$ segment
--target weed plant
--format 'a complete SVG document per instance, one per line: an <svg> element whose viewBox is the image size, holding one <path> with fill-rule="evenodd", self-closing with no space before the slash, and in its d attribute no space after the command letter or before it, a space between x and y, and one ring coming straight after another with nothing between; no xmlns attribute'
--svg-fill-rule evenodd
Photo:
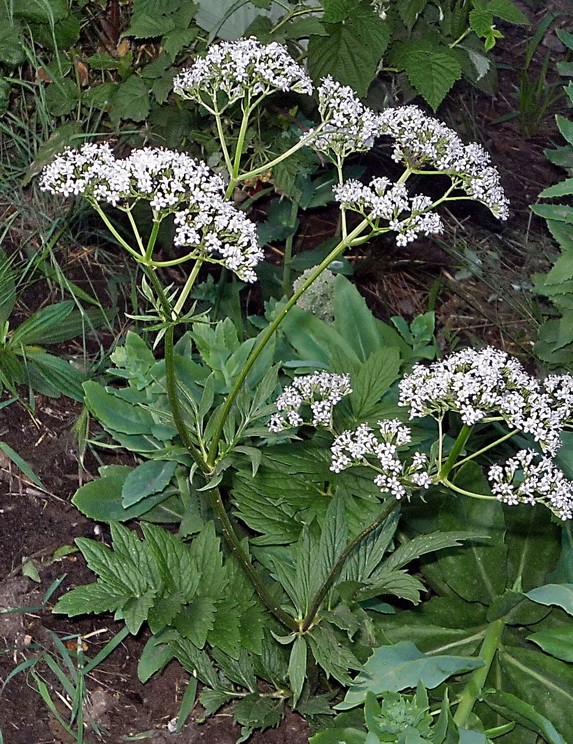
<svg viewBox="0 0 573 744"><path fill-rule="evenodd" d="M184 710L192 708L199 679L207 717L231 701L245 741L254 729L278 725L288 703L316 728L315 742L487 742L499 737L508 744L542 740L554 744L573 740L568 701L573 699L571 660L571 559L567 539L561 553L559 521L569 536L573 502L566 443L573 418L573 379L567 375L536 379L503 351L466 349L433 361L432 316L393 328L374 318L354 287L340 272L333 280L333 314L319 320L307 301L324 270L338 271L342 254L380 234L392 234L399 246L442 229L439 206L458 199L480 201L499 218L507 218L507 203L496 171L480 145L466 145L449 129L411 105L376 114L359 101L352 89L327 77L318 88L318 117L301 135L264 163L249 162L250 125L257 108L275 91L310 95L313 82L283 46L245 39L216 45L175 79L175 93L204 109L218 134L223 176L184 153L149 147L118 158L106 142L64 152L43 170L42 188L62 197L85 197L142 272L141 289L149 310L137 318L154 334L153 350L134 332L113 353L109 384L84 383L87 405L116 443L140 457L137 467L103 466L100 478L80 488L73 501L88 516L110 523L112 546L79 537L77 543L98 580L61 596L54 611L69 614L113 612L133 635L146 623L153 633L140 658L139 675L145 682L175 657L191 674ZM332 193L341 210L340 233L289 298L268 301L264 316L212 321L209 308L190 301L201 267L216 263L237 277L237 288L254 283L263 264L262 240L253 221L230 200L261 174L270 181L287 161L316 153L331 164ZM403 173L397 180L376 177L366 185L347 173L346 157L369 150L380 135L389 138ZM449 177L441 196L409 193L412 175ZM173 219L174 257L156 253L160 226ZM183 287L163 284L161 270L190 265ZM135 207L148 206L152 220L148 235L139 228ZM133 232L129 241L112 220L113 209L122 211ZM138 517L140 532L121 524ZM177 533L159 526L171 522Z"/></svg>

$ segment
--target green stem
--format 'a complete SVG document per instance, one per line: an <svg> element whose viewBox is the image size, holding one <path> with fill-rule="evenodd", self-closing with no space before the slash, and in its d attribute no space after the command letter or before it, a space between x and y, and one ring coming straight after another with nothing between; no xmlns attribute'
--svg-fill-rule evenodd
<svg viewBox="0 0 573 744"><path fill-rule="evenodd" d="M243 116L238 135L232 172L230 173L231 181L236 181L239 174L241 158L243 153L244 142L250 116L253 109L250 105L250 98L247 94L243 107Z"/></svg>
<svg viewBox="0 0 573 744"><path fill-rule="evenodd" d="M96 210L110 232L116 239L123 248L125 248L139 263L141 260L141 255L131 248L131 247L119 233L98 204L92 201L92 205Z"/></svg>
<svg viewBox="0 0 573 744"><path fill-rule="evenodd" d="M492 443L489 444L468 456L456 462L454 466L456 468L480 455L505 441L514 436L517 432L517 430L512 430L502 437Z"/></svg>
<svg viewBox="0 0 573 744"><path fill-rule="evenodd" d="M347 559L352 552L364 539L378 528L391 514L396 509L400 502L393 497L385 502L379 516L350 541L337 560L316 595L311 606L302 622L300 629L302 633L307 632L313 624L314 620L327 593L336 579L339 575Z"/></svg>
<svg viewBox="0 0 573 744"><path fill-rule="evenodd" d="M438 475L438 480L444 481L448 476L455 464L459 455L464 447L471 433L472 427L464 424L445 463L441 468Z"/></svg>
<svg viewBox="0 0 573 744"><path fill-rule="evenodd" d="M310 143L323 128L327 122L322 122L318 127L303 137L294 145L288 150L278 156L273 160L262 165L246 173L237 176L237 180L244 180L252 178L260 174L268 171L300 149Z"/></svg>
<svg viewBox="0 0 573 744"><path fill-rule="evenodd" d="M458 493L473 498L484 500L496 500L494 496L483 494L477 494L477 493L468 491L457 486L450 481L446 478L442 478L439 482Z"/></svg>
<svg viewBox="0 0 573 744"><path fill-rule="evenodd" d="M335 247L287 302L263 334L259 342L255 345L244 366L227 397L219 417L210 446L208 462L210 469L214 467L217 457L219 443L225 422L231 407L253 365L289 311L293 307L304 292L327 267L334 260L357 238L368 224L368 220L363 220L348 236Z"/></svg>
<svg viewBox="0 0 573 744"><path fill-rule="evenodd" d="M271 596L249 558L245 553L230 521L222 500L219 489L215 488L209 491L210 504L218 523L225 542L249 578L258 596L270 612L284 625L292 631L298 632L299 628L298 624Z"/></svg>
<svg viewBox="0 0 573 744"><path fill-rule="evenodd" d="M159 280L154 269L146 264L143 264L144 273L150 281L159 299L164 315L164 320L169 321L172 314L172 308L166 296L160 281Z"/></svg>
<svg viewBox="0 0 573 744"><path fill-rule="evenodd" d="M314 7L310 8L306 8L297 10L291 12L276 25L269 33L272 34L279 30L282 26L295 17L310 13L323 12L324 9L321 7Z"/></svg>
<svg viewBox="0 0 573 744"><path fill-rule="evenodd" d="M144 258L146 255L146 251L143 245L143 242L139 231L131 210L132 209L127 209L126 212L134 235L141 254Z"/></svg>
<svg viewBox="0 0 573 744"><path fill-rule="evenodd" d="M346 210L341 204L341 219L342 237L345 239L347 235L347 229ZM343 172L343 164L339 155L336 161L336 166L338 178L339 185L342 185L344 181Z"/></svg>
<svg viewBox="0 0 573 744"><path fill-rule="evenodd" d="M505 623L501 618L489 624L480 652L479 657L485 665L473 671L468 682L459 697L459 704L453 720L458 726L464 728L472 712L474 705L480 698L496 653L500 645L502 635Z"/></svg>
<svg viewBox="0 0 573 744"><path fill-rule="evenodd" d="M291 287L290 286L291 270L290 266L292 259L292 253L294 238L296 233L294 231L298 214L299 204L294 198L291 203L291 207L289 225L293 230L286 239L285 244L283 270L282 296L289 296Z"/></svg>
<svg viewBox="0 0 573 744"><path fill-rule="evenodd" d="M192 441L181 411L177 391L177 387L174 357L174 326L170 325L167 329L165 334L164 347L166 382L167 394L170 408L178 432L182 442L193 458L203 473L210 474L211 470L205 462L200 452Z"/></svg>
<svg viewBox="0 0 573 744"><path fill-rule="evenodd" d="M145 253L145 258L147 261L151 261L151 259L157 238L161 223L161 220L157 221L153 221L153 225Z"/></svg>
<svg viewBox="0 0 573 744"><path fill-rule="evenodd" d="M174 319L177 319L191 290L198 275L204 259L197 259L189 276L187 279L185 284L181 291L180 295L173 309Z"/></svg>
<svg viewBox="0 0 573 744"><path fill-rule="evenodd" d="M472 30L471 28L467 28L460 36L460 37L450 44L449 47L451 49L455 48L471 31Z"/></svg>
<svg viewBox="0 0 573 744"><path fill-rule="evenodd" d="M232 180L233 167L231 159L229 153L223 129L220 112L218 110L214 110L213 112L216 124L217 131L223 154L226 165L230 177Z"/></svg>

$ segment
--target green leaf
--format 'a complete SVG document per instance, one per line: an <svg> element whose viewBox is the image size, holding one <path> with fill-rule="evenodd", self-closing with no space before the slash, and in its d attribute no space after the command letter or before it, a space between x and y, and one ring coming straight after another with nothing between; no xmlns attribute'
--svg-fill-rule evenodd
<svg viewBox="0 0 573 744"><path fill-rule="evenodd" d="M81 402L83 401L83 384L86 378L86 373L80 370L62 358L43 352L27 349L24 354L26 362L26 372L32 388L50 396L57 397L62 394Z"/></svg>
<svg viewBox="0 0 573 744"><path fill-rule="evenodd" d="M573 584L550 584L533 589L525 595L535 602L545 605L556 605L564 609L568 614L573 615Z"/></svg>
<svg viewBox="0 0 573 744"><path fill-rule="evenodd" d="M175 29L175 23L169 16L163 15L152 15L141 13L133 16L132 22L129 27L124 33L125 36L132 36L138 39L159 37Z"/></svg>
<svg viewBox="0 0 573 744"><path fill-rule="evenodd" d="M444 45L436 44L427 40L410 40L393 46L391 59L393 64L405 71L409 81L416 90L429 104L435 112L454 83L462 77L462 69L456 51Z"/></svg>
<svg viewBox="0 0 573 744"><path fill-rule="evenodd" d="M168 485L174 473L177 466L177 461L150 460L141 464L130 472L124 482L122 489L122 504L125 508L129 508L146 497L161 491Z"/></svg>
<svg viewBox="0 0 573 744"><path fill-rule="evenodd" d="M205 687L200 694L200 702L204 709L204 713L205 717L209 717L215 713L218 709L228 702L233 699L233 693L222 690L212 690Z"/></svg>
<svg viewBox="0 0 573 744"><path fill-rule="evenodd" d="M195 20L198 25L210 34L210 40L216 37L226 40L235 40L242 36L251 24L261 15L270 18L275 24L285 11L274 3L268 11L263 8L257 7L251 3L244 3L233 0L201 0L198 4L198 9Z"/></svg>
<svg viewBox="0 0 573 744"><path fill-rule="evenodd" d="M80 90L74 81L70 78L64 78L59 80L55 80L47 86L45 94L45 101L48 111L54 116L59 117L66 116L72 112L77 106L80 95Z"/></svg>
<svg viewBox="0 0 573 744"><path fill-rule="evenodd" d="M57 614L66 614L70 617L89 613L100 614L106 612L113 612L125 603L126 597L125 593L115 591L109 586L99 583L77 587L69 591L58 600L52 611Z"/></svg>
<svg viewBox="0 0 573 744"><path fill-rule="evenodd" d="M160 578L166 588L172 593L180 593L185 600L189 602L194 599L201 579L201 573L197 571L192 559L190 548L174 535L159 527L149 524L142 524L141 527L148 547L155 561Z"/></svg>
<svg viewBox="0 0 573 744"><path fill-rule="evenodd" d="M41 23L48 23L52 24L66 17L69 12L68 4L67 0L20 0L13 3L12 11L15 18L19 18L26 21Z"/></svg>
<svg viewBox="0 0 573 744"><path fill-rule="evenodd" d="M122 503L122 488L126 478L132 468L123 465L123 473L118 473L93 480L78 489L73 497L72 502L82 513L94 520L107 522L114 521L126 521L143 515L167 499L169 494L165 493L145 498L129 508L125 508Z"/></svg>
<svg viewBox="0 0 573 744"><path fill-rule="evenodd" d="M358 729L350 727L330 727L312 736L309 740L309 744L341 744L342 741L345 744L366 744L367 733Z"/></svg>
<svg viewBox="0 0 573 744"><path fill-rule="evenodd" d="M573 669L571 665L539 652L514 646L504 646L503 650L500 649L500 664L507 681L506 686L514 690L517 696L534 707L537 712L549 720L567 742L573 741L573 719L569 713L573 708Z"/></svg>
<svg viewBox="0 0 573 744"><path fill-rule="evenodd" d="M233 710L234 721L244 727L243 734L245 735L254 728L265 728L278 725L282 719L284 710L284 701L261 695L257 692L253 692L241 699L236 705ZM244 737L238 741L245 741Z"/></svg>
<svg viewBox="0 0 573 744"><path fill-rule="evenodd" d="M107 390L100 384L89 380L83 386L85 394L86 403L93 414L107 431L115 431L127 434L149 434L154 422L150 413L142 407L130 404Z"/></svg>
<svg viewBox="0 0 573 744"><path fill-rule="evenodd" d="M0 448L4 453L19 469L31 482L43 489L46 488L40 479L35 473L29 464L8 444L0 440Z"/></svg>
<svg viewBox="0 0 573 744"><path fill-rule="evenodd" d="M496 691L494 692L486 692L483 698L486 703L496 711L509 720L513 720L525 727L539 734L550 744L567 744L565 740L558 732L550 721L542 715L531 705L525 702L514 695L503 691Z"/></svg>
<svg viewBox="0 0 573 744"><path fill-rule="evenodd" d="M307 17L295 18L286 26L286 35L288 39L295 39L308 38L312 36L327 36L328 33L323 23L315 16L311 16Z"/></svg>
<svg viewBox="0 0 573 744"><path fill-rule="evenodd" d="M54 333L60 324L63 323L72 312L75 306L74 301L67 301L47 306L39 310L23 322L20 325L13 333L10 340L10 346L14 347L22 345L46 343L46 338L50 338L52 333Z"/></svg>
<svg viewBox="0 0 573 744"><path fill-rule="evenodd" d="M573 628L555 628L557 629L542 630L527 636L527 640L531 641L537 644L547 653L559 659L569 662L573 662Z"/></svg>
<svg viewBox="0 0 573 744"><path fill-rule="evenodd" d="M203 648L206 642L209 631L213 628L216 610L215 601L208 597L202 596L195 599L185 606L179 615L175 618L172 623L183 637L188 639L199 648Z"/></svg>
<svg viewBox="0 0 573 744"><path fill-rule="evenodd" d="M429 0L409 0L409 2L398 2L396 8L401 20L407 29L412 29L419 15L424 10Z"/></svg>
<svg viewBox="0 0 573 744"><path fill-rule="evenodd" d="M480 37L486 37L491 31L493 24L493 13L489 8L489 3L488 6L482 6L474 7L470 12L468 17L471 30L472 30Z"/></svg>
<svg viewBox="0 0 573 744"><path fill-rule="evenodd" d="M433 689L452 675L464 673L483 666L483 662L479 659L444 655L429 656L419 651L412 642L401 642L392 646L386 646L376 649L350 687L343 702L334 707L343 710L354 707L364 701L368 692L379 695L386 691L398 692L408 688L415 688L420 680L428 689Z"/></svg>
<svg viewBox="0 0 573 744"><path fill-rule="evenodd" d="M127 627L129 631L132 635L136 635L147 618L150 609L153 605L155 597L155 590L151 589L140 596L130 598L123 606L116 611L114 619L124 619Z"/></svg>
<svg viewBox="0 0 573 744"><path fill-rule="evenodd" d="M326 673L327 677L332 676L342 684L347 685L351 683L349 675L349 670L356 670L362 667L348 646L340 642L332 627L323 622L315 626L306 636L314 658Z"/></svg>
<svg viewBox="0 0 573 744"><path fill-rule="evenodd" d="M13 24L4 23L2 29L0 29L0 62L9 67L14 67L23 64L26 59L26 55L23 42L24 42L21 25L17 22Z"/></svg>
<svg viewBox="0 0 573 744"><path fill-rule="evenodd" d="M558 113L555 117L556 122L560 132L569 144L573 145L573 122Z"/></svg>
<svg viewBox="0 0 573 744"><path fill-rule="evenodd" d="M487 9L496 17L498 17L510 23L518 25L531 25L527 17L514 3L509 0L491 0L487 4Z"/></svg>
<svg viewBox="0 0 573 744"><path fill-rule="evenodd" d="M356 357L363 363L367 361L372 353L390 346L403 349L408 353L409 349L398 333L381 321L375 318L357 289L347 278L339 274L336 278L334 299L335 317L334 328L344 340L348 348L355 352Z"/></svg>
<svg viewBox="0 0 573 744"><path fill-rule="evenodd" d="M384 394L388 391L392 384L398 377L401 365L399 350L393 346L372 352L365 363L361 366L357 374L352 376L351 382L353 391L349 399L353 413L358 422L368 418Z"/></svg>
<svg viewBox="0 0 573 744"><path fill-rule="evenodd" d="M291 650L288 668L288 677L293 695L292 700L292 706L295 707L300 697L306 679L307 657L307 646L305 637L299 634L295 640Z"/></svg>
<svg viewBox="0 0 573 744"><path fill-rule="evenodd" d="M543 584L548 573L554 569L559 557L561 527L552 521L550 513L533 508L528 503L505 508L505 520L507 528L505 543L508 548L507 562L508 574L507 586L518 587L520 591L527 591Z"/></svg>
<svg viewBox="0 0 573 744"><path fill-rule="evenodd" d="M552 186L548 187L538 195L543 198L553 198L571 195L573 194L573 178L569 178Z"/></svg>
<svg viewBox="0 0 573 744"><path fill-rule="evenodd" d="M111 114L115 120L131 120L137 122L145 120L149 114L150 108L150 101L148 87L145 81L137 75L133 74L125 81L120 84L113 93L111 104Z"/></svg>
<svg viewBox="0 0 573 744"><path fill-rule="evenodd" d="M498 594L502 594L506 586L506 575L507 549L503 543L505 528L502 505L496 501L483 501L462 496L449 495L443 501L439 513L438 522L440 529L448 531L468 530L487 535L490 539L476 540L460 548L448 549L437 554L435 562L449 586L467 601L478 601L488 605ZM490 490L481 470L475 463L468 463L461 467L455 481L456 486L478 493L486 493Z"/></svg>
<svg viewBox="0 0 573 744"><path fill-rule="evenodd" d="M164 641L160 635L154 635L148 639L140 655L138 663L137 672L139 681L144 683L150 679L153 675L162 670L173 657L173 653L168 644Z"/></svg>
<svg viewBox="0 0 573 744"><path fill-rule="evenodd" d="M388 46L390 38L390 26L379 18L367 2L353 3L352 13L345 21L325 24L329 36L311 36L308 47L308 65L311 76L317 83L321 78L330 75L341 83L352 87L360 97L365 97L369 87L376 74L378 65Z"/></svg>

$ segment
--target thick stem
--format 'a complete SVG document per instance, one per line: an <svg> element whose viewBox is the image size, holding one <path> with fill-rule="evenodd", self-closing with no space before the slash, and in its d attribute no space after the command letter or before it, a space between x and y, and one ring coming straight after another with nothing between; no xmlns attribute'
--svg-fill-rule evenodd
<svg viewBox="0 0 573 744"><path fill-rule="evenodd" d="M164 346L166 381L167 393L169 404L178 433L184 445L191 455L203 473L209 474L211 469L206 464L200 452L192 441L182 414L178 398L174 358L174 326L170 325L167 329L165 335Z"/></svg>
<svg viewBox="0 0 573 744"><path fill-rule="evenodd" d="M454 721L460 728L465 726L472 712L474 705L480 698L494 658L500 644L503 631L505 625L504 620L500 618L489 625L478 657L484 662L484 666L473 671L468 682L459 697L459 704L454 717Z"/></svg>
<svg viewBox="0 0 573 744"><path fill-rule="evenodd" d="M437 480L442 481L446 479L453 468L471 433L472 427L464 424L458 436L446 461L438 474Z"/></svg>
<svg viewBox="0 0 573 744"><path fill-rule="evenodd" d="M217 520L225 542L249 578L258 596L270 612L284 625L292 631L299 632L298 624L270 595L256 570L243 549L230 521L222 500L219 489L215 488L209 491L210 504Z"/></svg>
<svg viewBox="0 0 573 744"><path fill-rule="evenodd" d="M330 253L292 296L266 330L252 351L227 397L216 426L209 450L208 464L211 470L214 466L217 458L219 442L223 431L224 424L237 395L256 360L279 326L289 311L293 307L304 292L327 267L334 260L351 244L354 238L358 237L368 224L368 220L363 220L348 236L346 240L341 241Z"/></svg>
<svg viewBox="0 0 573 744"><path fill-rule="evenodd" d="M243 106L243 116L238 135L232 171L230 175L232 181L236 181L239 174L241 159L243 151L245 137L252 108L250 104L250 98L247 94Z"/></svg>
<svg viewBox="0 0 573 744"><path fill-rule="evenodd" d="M161 223L160 219L159 221L154 221L153 225L145 253L145 258L147 261L151 261L151 257L153 253L159 230Z"/></svg>
<svg viewBox="0 0 573 744"><path fill-rule="evenodd" d="M334 582L340 573L348 557L359 544L382 524L398 506L400 502L393 497L388 499L378 517L350 541L337 560L317 593L311 606L300 627L300 631L304 633L310 629L325 597Z"/></svg>

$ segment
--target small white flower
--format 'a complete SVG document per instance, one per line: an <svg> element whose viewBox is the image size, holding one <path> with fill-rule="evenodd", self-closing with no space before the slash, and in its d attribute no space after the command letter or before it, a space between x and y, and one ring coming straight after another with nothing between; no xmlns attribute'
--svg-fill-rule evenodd
<svg viewBox="0 0 573 744"><path fill-rule="evenodd" d="M373 482L382 492L391 494L394 498L399 499L409 496L413 487L428 488L432 482L431 477L427 471L428 465L427 457L422 453L415 453L410 463L403 462L398 452L398 447L407 444L411 441L411 431L398 420L378 421L378 434L374 433L371 427L364 423L353 430L344 432L336 438L331 448L331 471L338 473L354 465L372 465L377 472Z"/></svg>
<svg viewBox="0 0 573 744"><path fill-rule="evenodd" d="M324 372L315 372L314 374L297 377L290 386L286 387L276 401L276 406L279 413L272 416L269 423L269 431L276 433L303 423L311 423L314 427L322 426L327 427L331 426L333 408L343 397L351 393L350 380L349 375L341 375ZM310 407L311 417L309 421L305 421L300 414L300 409L305 405Z"/></svg>
<svg viewBox="0 0 573 744"><path fill-rule="evenodd" d="M319 111L324 126L312 142L312 148L329 155L333 152L339 157L343 159L353 152L367 151L371 149L380 129L377 116L373 111L362 104L351 87L340 84L329 76L323 78L322 83L318 89ZM312 134L312 130L303 136L307 137Z"/></svg>
<svg viewBox="0 0 573 744"><path fill-rule="evenodd" d="M540 503L546 506L563 521L573 519L573 482L565 478L563 472L557 468L551 459L541 456L532 449L518 451L514 457L510 458L502 465L495 465L490 468L488 474L492 492L501 502L512 505L523 503L532 505Z"/></svg>
<svg viewBox="0 0 573 744"><path fill-rule="evenodd" d="M389 228L397 233L396 242L400 247L414 240L421 234L443 233L443 224L438 214L427 211L433 202L430 198L420 194L410 197L405 184L393 184L388 178L374 178L368 187L352 179L333 187L334 196L342 207L356 211L369 218L377 228L382 220L387 221Z"/></svg>
<svg viewBox="0 0 573 744"><path fill-rule="evenodd" d="M508 216L508 201L501 186L498 170L492 166L488 153L479 145L475 143L465 145L456 133L437 119L428 116L415 105L385 109L379 116L380 133L390 136L395 142L393 158L396 162L403 162L411 168L418 170L428 166L450 176L454 184L470 196L486 205L498 219L506 220Z"/></svg>
<svg viewBox="0 0 573 744"><path fill-rule="evenodd" d="M174 80L174 92L185 98L190 98L206 106L204 95L215 102L219 93L224 93L228 100L223 104L223 108L249 95L256 98L268 95L276 91L290 91L311 94L313 90L312 82L306 72L290 55L284 46L275 42L265 45L261 44L255 37L224 41L210 47L205 57L198 58L193 66L180 72Z"/></svg>
<svg viewBox="0 0 573 744"><path fill-rule="evenodd" d="M478 351L466 349L428 366L417 365L399 383L399 404L410 407L410 418L430 415L439 419L448 411L459 411L463 423L471 426L489 416L501 416L510 427L532 435L545 451L555 454L560 445L560 434L566 422L571 419L573 408L573 378L552 376L542 384L527 373L520 363L504 352L489 347Z"/></svg>

